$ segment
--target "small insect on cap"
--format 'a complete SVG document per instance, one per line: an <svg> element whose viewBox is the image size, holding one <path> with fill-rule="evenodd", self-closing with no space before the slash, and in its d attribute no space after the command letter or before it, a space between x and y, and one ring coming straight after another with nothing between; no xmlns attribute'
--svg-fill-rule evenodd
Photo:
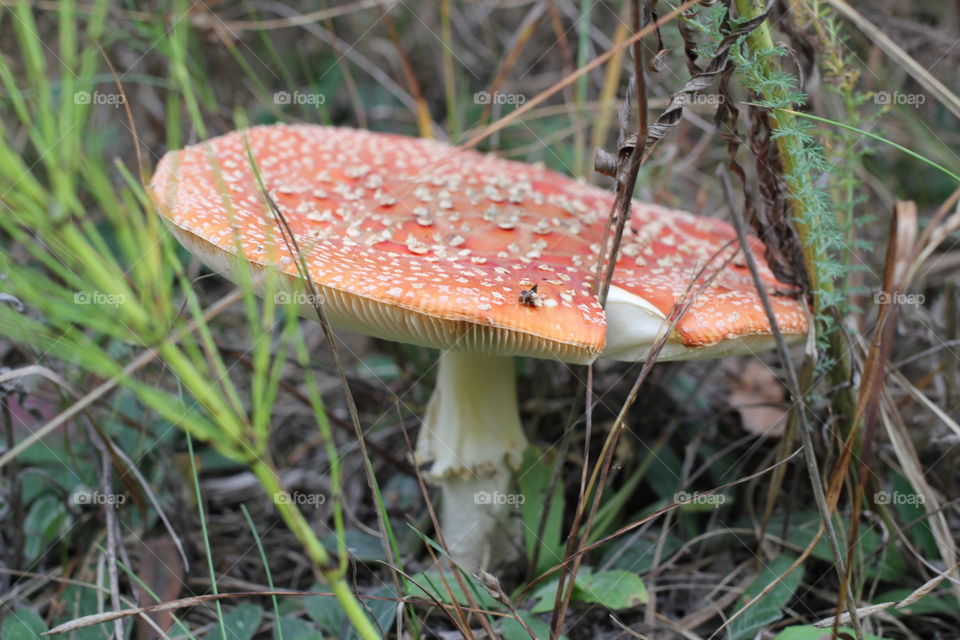
<svg viewBox="0 0 960 640"><path fill-rule="evenodd" d="M236 132L166 155L159 163L151 185L153 198L180 241L212 268L229 272L241 258L258 268L273 266L289 277L295 293L303 290L292 254L280 235L280 228L247 158L248 147L267 193L282 214L334 325L399 342L497 355L524 355L586 364L604 350L605 313L591 292L597 233L608 213L609 194L538 166L513 162L433 141L343 128L276 125Z"/></svg>

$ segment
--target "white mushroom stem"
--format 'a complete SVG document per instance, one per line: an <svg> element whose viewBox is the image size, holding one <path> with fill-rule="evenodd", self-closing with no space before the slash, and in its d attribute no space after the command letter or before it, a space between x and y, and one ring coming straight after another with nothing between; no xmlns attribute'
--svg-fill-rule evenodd
<svg viewBox="0 0 960 640"><path fill-rule="evenodd" d="M471 571L485 566L495 559L494 549L503 550L508 546L498 543L498 537L506 534L508 494L512 473L519 468L527 443L519 418L513 358L454 351L446 351L441 354L436 387L429 403L417 444L418 463L432 462L428 470L429 477L441 487L442 508L440 514L444 540L453 558L464 568Z"/></svg>

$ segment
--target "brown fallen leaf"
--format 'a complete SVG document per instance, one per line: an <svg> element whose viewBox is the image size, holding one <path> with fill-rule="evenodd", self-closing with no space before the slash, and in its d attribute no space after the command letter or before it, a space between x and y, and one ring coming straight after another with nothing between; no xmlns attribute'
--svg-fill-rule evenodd
<svg viewBox="0 0 960 640"><path fill-rule="evenodd" d="M166 534L143 541L140 551L139 575L143 584L150 588L159 598L161 602L173 600L179 595L185 586L183 570L174 541ZM150 624L142 617L137 620L137 639L142 640L154 640L160 637L158 629L165 633L170 630L173 622L171 610L159 610L149 614L156 626ZM136 586L140 603L149 603L153 599L150 593L139 582Z"/></svg>
<svg viewBox="0 0 960 640"><path fill-rule="evenodd" d="M740 414L742 426L747 432L771 438L781 437L787 423L788 410L785 405L785 391L782 384L765 364L757 360L751 360L743 368L739 374L735 375L728 398L728 404Z"/></svg>

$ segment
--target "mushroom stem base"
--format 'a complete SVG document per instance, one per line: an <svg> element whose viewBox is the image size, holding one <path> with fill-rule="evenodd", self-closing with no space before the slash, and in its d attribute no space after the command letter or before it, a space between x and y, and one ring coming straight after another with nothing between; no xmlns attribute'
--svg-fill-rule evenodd
<svg viewBox="0 0 960 640"><path fill-rule="evenodd" d="M507 526L507 508L512 472L519 468L527 442L519 419L513 358L452 351L446 351L441 354L436 387L429 403L417 444L417 463L430 463L426 475L442 489L441 523L445 541L454 560L470 571L499 561L498 552L511 548L502 537Z"/></svg>
<svg viewBox="0 0 960 640"><path fill-rule="evenodd" d="M511 551L517 547L515 538L516 528L511 525L508 509L504 503L503 497L508 495L512 478L511 473L502 473L496 476L466 479L455 477L442 480L441 495L442 501L440 515L444 543L452 558L465 570L470 572L502 562L512 555Z"/></svg>

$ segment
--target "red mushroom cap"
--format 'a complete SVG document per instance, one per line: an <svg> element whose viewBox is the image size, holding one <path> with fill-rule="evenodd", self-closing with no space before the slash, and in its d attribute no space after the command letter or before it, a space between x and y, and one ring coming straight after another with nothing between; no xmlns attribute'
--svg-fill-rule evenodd
<svg viewBox="0 0 960 640"><path fill-rule="evenodd" d="M616 286L643 298L668 317L675 305L692 296L708 281L709 287L695 296L689 309L679 320L676 330L684 347L695 349L746 336L771 334L771 327L732 227L723 221L649 204L634 207L631 217L631 233L624 236L614 278ZM765 245L755 236L747 236L781 331L788 336L803 335L807 330L807 314L804 304L796 299L796 291L776 279L763 257Z"/></svg>
<svg viewBox="0 0 960 640"><path fill-rule="evenodd" d="M604 227L614 195L538 166L514 162L429 140L332 127L272 125L231 133L165 156L159 164L150 188L160 210L182 243L214 268L227 268L240 257L257 266L274 266L295 279L297 271L247 159L248 145L267 191L286 219L333 322L342 327L380 337L444 349L471 350L489 354L530 356L588 363L603 351L606 330L603 310L590 292ZM614 279L617 286L643 298L667 315L711 255L736 236L726 223L636 203ZM769 334L770 328L747 270L740 265L728 265L681 320L675 338L693 349L742 335ZM774 300L785 333L802 333L807 329L803 303L783 296ZM756 240L754 251L770 289L780 288L762 257L762 244ZM738 250L735 242L716 264Z"/></svg>
<svg viewBox="0 0 960 640"><path fill-rule="evenodd" d="M235 238L241 238L243 257L257 265L275 264L290 254L278 239L275 221L257 185L245 152L245 143L251 149L264 184L290 226L316 285L325 296L328 313L343 326L381 337L445 349L453 348L505 355L525 355L577 362L590 362L603 350L605 325L602 309L590 291L589 254L589 243L579 236L588 219L607 215L595 203L605 193L541 168L451 147L440 142L341 128L275 125L235 132L163 157L152 180L153 197L183 243L214 266L224 266L223 256L239 254ZM520 303L521 294L537 285L531 303ZM281 269L294 276L297 268L288 260ZM211 158L217 159L223 182L219 182Z"/></svg>

